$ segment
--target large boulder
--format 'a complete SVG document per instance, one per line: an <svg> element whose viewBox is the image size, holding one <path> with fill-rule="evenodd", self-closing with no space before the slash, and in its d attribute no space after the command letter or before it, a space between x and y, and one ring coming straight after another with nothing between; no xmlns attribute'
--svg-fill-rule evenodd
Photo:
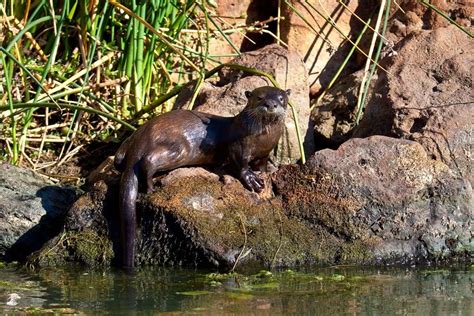
<svg viewBox="0 0 474 316"><path fill-rule="evenodd" d="M324 150L315 154L305 166L288 165L273 174L273 187L269 176L265 176L267 188L273 188L277 194L258 195L245 190L240 181L225 175L221 177L199 168L178 169L162 180L163 185L150 195L141 195L138 201L137 265L159 264L197 266L231 267L254 263L268 267L307 264L363 264L419 262L450 259L466 261L474 250L471 233L473 201L471 184L453 173L446 164L430 158L422 146L415 142L379 136L349 140L337 150ZM91 266L108 265L115 260L119 241L117 207L117 177L106 181L100 180L73 205L66 219L64 231L29 259L30 263L41 266L56 265L71 261L80 262Z"/></svg>
<svg viewBox="0 0 474 316"><path fill-rule="evenodd" d="M472 227L474 200L471 183L450 170L448 166L440 161L432 160L421 145L415 142L379 136L374 136L366 139L353 139L346 142L336 151L327 149L317 152L304 167L290 166L282 168L275 177L277 192L281 194L286 215L291 218L296 217L313 225L313 231L326 232L334 238L337 245L331 258L336 262L372 262L380 261L405 262L413 260L434 259L469 256L474 250L472 235Z"/></svg>
<svg viewBox="0 0 474 316"><path fill-rule="evenodd" d="M0 161L0 258L15 260L25 259L26 256L42 247L45 242L57 235L61 228L65 215L76 196L76 190L69 188L64 188L56 185L50 181L40 177L27 169L17 167Z"/></svg>
<svg viewBox="0 0 474 316"><path fill-rule="evenodd" d="M386 73L381 73L367 105L363 119L354 132L354 137L365 137L378 134L410 139L421 143L432 158L442 161L460 175L468 179L474 184L472 155L474 143L474 91L473 87L474 59L474 41L470 40L466 34L453 26L429 31L414 32L397 46L398 55L390 61Z"/></svg>
<svg viewBox="0 0 474 316"><path fill-rule="evenodd" d="M177 170L162 180L163 186L148 196L141 195L138 202L138 225L136 262L141 265L162 264L172 265L229 267L251 262L273 266L293 266L298 264L318 262L318 248L325 236L319 236L297 219L288 218L284 213L279 199L262 199L256 194L246 190L238 180L225 176L221 183L216 175L199 168L186 168ZM116 179L106 182L101 180L93 185L90 191L77 200L71 209L66 220L63 233L51 241L40 251L30 257L30 263L39 266L47 266L58 265L73 261L92 266L110 265L116 258L113 251L118 249L117 183Z"/></svg>
<svg viewBox="0 0 474 316"><path fill-rule="evenodd" d="M277 45L269 45L261 49L243 54L231 62L263 71L273 76L282 89L291 89L290 101L295 107L305 149L307 156L314 152L314 139L310 121L309 94L305 67L297 53L285 49ZM256 76L229 68L224 68L219 74L219 81L204 83L194 103L193 109L213 114L225 116L235 116L244 108L247 102L245 91L254 89L261 86L272 85L270 81L264 77ZM301 157L296 134L296 129L291 110L289 108L285 123L285 132L272 159L275 164L297 162ZM192 86L182 91L176 101L175 108L189 108L192 97Z"/></svg>

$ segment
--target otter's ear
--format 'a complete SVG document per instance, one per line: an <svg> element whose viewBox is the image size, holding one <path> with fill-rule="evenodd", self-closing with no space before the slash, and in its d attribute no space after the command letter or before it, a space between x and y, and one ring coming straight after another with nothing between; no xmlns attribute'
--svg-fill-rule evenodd
<svg viewBox="0 0 474 316"><path fill-rule="evenodd" d="M245 91L245 95L248 99L249 98L252 96L252 92L250 91Z"/></svg>
<svg viewBox="0 0 474 316"><path fill-rule="evenodd" d="M291 89L288 89L285 91L287 96L290 96L291 94Z"/></svg>

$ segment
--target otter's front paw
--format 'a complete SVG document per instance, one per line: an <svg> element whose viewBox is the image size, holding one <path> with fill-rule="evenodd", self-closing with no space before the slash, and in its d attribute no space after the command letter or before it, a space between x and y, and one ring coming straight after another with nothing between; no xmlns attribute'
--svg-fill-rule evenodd
<svg viewBox="0 0 474 316"><path fill-rule="evenodd" d="M264 181L260 178L253 172L249 170L246 170L241 172L241 179L245 187L250 190L259 193L264 189Z"/></svg>

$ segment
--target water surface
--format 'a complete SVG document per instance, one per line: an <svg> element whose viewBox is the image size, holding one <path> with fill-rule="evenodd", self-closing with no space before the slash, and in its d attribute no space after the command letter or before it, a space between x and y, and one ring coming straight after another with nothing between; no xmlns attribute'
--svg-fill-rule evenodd
<svg viewBox="0 0 474 316"><path fill-rule="evenodd" d="M330 315L341 314L390 315L474 315L474 300L473 293L474 269L470 267L367 268L345 267L315 268L293 270L250 272L239 274L217 274L212 271L200 270L153 268L142 269L131 275L111 270L102 271L73 267L58 269L45 269L35 272L19 270L11 266L2 266L0 270L0 314L8 314L29 312L78 313L90 314L107 313L115 315L126 314L155 314L160 313L183 314L226 314L230 313L262 315Z"/></svg>

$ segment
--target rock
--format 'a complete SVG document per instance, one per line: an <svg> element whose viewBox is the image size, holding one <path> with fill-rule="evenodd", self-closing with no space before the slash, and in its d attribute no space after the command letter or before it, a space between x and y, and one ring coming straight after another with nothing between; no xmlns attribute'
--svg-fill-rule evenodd
<svg viewBox="0 0 474 316"><path fill-rule="evenodd" d="M282 14L285 18L281 23L281 38L291 49L295 49L303 58L309 74L309 83L312 95L317 94L322 88L326 87L350 50L350 45L342 45L347 41L346 37L351 38L361 30L363 25L350 11L354 12L366 21L374 6L371 2L362 0L346 2L349 9L348 11L339 1L320 0L298 1L292 0L282 6ZM327 21L328 15L335 21L340 32Z"/></svg>
<svg viewBox="0 0 474 316"><path fill-rule="evenodd" d="M197 266L231 267L236 264L242 264L255 262L269 266L290 266L306 263L313 263L319 260L318 250L327 239L314 233L297 219L290 219L285 215L278 199L268 200L258 198L257 194L246 191L238 181L227 181L223 183L209 177L196 176L175 178L173 182L157 189L155 193L147 196L141 195L138 204L139 232L137 238L137 253L136 262L141 265L159 264ZM90 191L77 200L71 209L64 225L65 231L28 259L30 263L39 266L51 266L63 264L70 261L80 262L90 266L108 266L115 260L113 251L118 249L118 233L116 187L109 186L101 180Z"/></svg>
<svg viewBox="0 0 474 316"><path fill-rule="evenodd" d="M306 154L308 156L314 152L314 138L310 124L309 95L306 70L300 58L296 53L288 51L277 45L269 45L259 50L246 53L232 62L266 72L273 76L282 89L292 89L290 100L296 109ZM225 68L220 73L218 82L205 82L194 104L194 110L225 116L234 116L240 112L246 104L245 91L254 89L258 87L271 84L266 78L258 76L250 76L239 71ZM286 119L286 131L280 141L277 151L272 159L275 164L295 162L301 158L296 135L296 130L291 111L289 108ZM188 87L177 98L175 108L188 108L192 97L192 88Z"/></svg>
<svg viewBox="0 0 474 316"><path fill-rule="evenodd" d="M315 143L318 148L336 148L351 137L357 114L357 103L358 95L363 74L363 69L342 78L329 90L321 100L320 104L315 106L311 114L311 118L313 122L315 134ZM368 90L371 91L373 88L373 80Z"/></svg>
<svg viewBox="0 0 474 316"><path fill-rule="evenodd" d="M337 150L323 150L316 153L305 166L290 165L282 167L273 176L274 186L277 196L263 197L246 190L239 181L225 176L222 182L200 170L186 170L150 195L140 195L137 206L138 224L136 263L140 265L168 264L173 266L228 267L256 264L267 266L294 266L302 264L361 264L406 263L447 260L467 261L474 250L471 233L474 200L471 184L456 174L443 162L431 159L422 146L416 142L379 136L375 136L365 139L353 139L346 142ZM64 232L28 259L31 264L39 266L59 265L69 261L80 262L90 266L107 266L115 261L119 242L116 181L99 181L84 195L75 202L65 221Z"/></svg>
<svg viewBox="0 0 474 316"><path fill-rule="evenodd" d="M397 51L393 50L394 45L395 45L413 32L418 32L422 30L433 30L449 26L450 22L440 14L422 4L422 2L417 0L403 0L391 5L387 30L385 34L385 46L382 52L382 57L389 55L396 55ZM445 0L434 0L429 3L444 12L453 20L463 26L468 28L472 25L470 17L474 16L474 6L471 4L467 4L465 0L451 0L448 2ZM365 40L359 45L363 51L367 51L370 44L370 38ZM366 57L358 51L357 56L360 62L365 62Z"/></svg>
<svg viewBox="0 0 474 316"><path fill-rule="evenodd" d="M224 116L235 116L244 108L247 103L247 99L245 96L245 91L249 90L250 91L260 86L271 85L270 81L263 77L253 76L249 76L241 79L233 83L222 86L219 86L220 83L210 82L204 82L194 104L193 109L203 112ZM173 109L179 109L184 108L189 109L191 108L189 103L191 100L194 86L187 86L178 96Z"/></svg>
<svg viewBox="0 0 474 316"><path fill-rule="evenodd" d="M452 257L468 259L474 250L472 239L472 225L474 200L471 184L454 173L442 162L430 159L423 147L415 142L379 136L374 136L366 139L353 139L346 142L336 151L327 149L317 152L304 167L289 166L282 168L275 176L277 192L281 194L286 215L291 218L296 217L313 225L313 231L328 234L336 239L333 254L326 254L333 262L340 263L408 262L412 261L445 259Z"/></svg>
<svg viewBox="0 0 474 316"><path fill-rule="evenodd" d="M246 34L238 31L228 34L226 34L229 40L234 44L235 48L231 46L214 25L210 25L212 31L216 32L216 36L212 36L208 38L209 54L216 57L213 57L221 62L227 62L234 57L228 57L237 54L238 55ZM221 16L221 19L214 19L214 20L222 30L228 29L229 26L239 24L246 21L246 13L251 2L251 0L236 1L237 0L218 0L216 4L215 13L216 16ZM203 45L196 40L196 51L200 49L197 45ZM213 9L211 6L207 9Z"/></svg>
<svg viewBox="0 0 474 316"><path fill-rule="evenodd" d="M116 245L119 237L118 232L118 205L117 201L118 193L118 189L116 185L118 182L118 178L108 183L102 180L95 183L90 186L88 192L84 194L75 201L68 212L62 227L61 233L49 241L39 250L35 252L28 257L27 264L31 266L60 266L70 262L78 262L92 267L99 266L110 265L113 259L114 250L112 240ZM104 206L108 206L109 213L103 212ZM107 223L107 218L111 223Z"/></svg>
<svg viewBox="0 0 474 316"><path fill-rule="evenodd" d="M380 77L369 100L361 123L354 131L354 137L365 137L376 134L398 137L413 140L421 143L432 158L441 160L463 177L474 183L472 154L474 143L474 95L473 84L474 44L464 33L454 27L449 27L415 33L399 43L398 56L392 59L387 69L388 73L380 73Z"/></svg>
<svg viewBox="0 0 474 316"><path fill-rule="evenodd" d="M218 175L208 171L206 169L199 167L193 168L179 168L174 170L170 172L160 180L161 184L164 186L171 185L180 179L184 178L188 178L199 177L213 181L218 181L219 177Z"/></svg>
<svg viewBox="0 0 474 316"><path fill-rule="evenodd" d="M420 1L414 0L403 0L401 1L397 1L397 6L392 6L389 25L396 20L403 23L406 27L407 31L405 34L399 34L399 36L404 36L409 34L410 30L429 29L429 30L446 27L451 23L448 20L433 10L423 5ZM464 0L452 0L448 1L444 0L434 0L429 3L438 9L444 12L452 19L461 24L469 27L472 23L466 23L474 14L474 5L470 4Z"/></svg>
<svg viewBox="0 0 474 316"><path fill-rule="evenodd" d="M208 13L213 16L213 23L209 23L210 30L214 35L207 38L209 49L209 55L213 60L217 60L221 62L227 62L239 55L242 52L250 51L261 48L274 42L274 37L267 33L259 31L259 27L262 21L266 21L273 17L277 16L278 9L276 1L265 2L248 0L216 0L216 7L207 4ZM194 51L200 51L202 43L196 39L195 41L187 41L187 43L195 43ZM226 31L227 40L222 34L215 25L216 23L221 30ZM213 68L217 64L208 62L209 68ZM271 22L266 28L273 27ZM228 41L232 41L233 47Z"/></svg>
<svg viewBox="0 0 474 316"><path fill-rule="evenodd" d="M47 241L58 234L67 211L76 197L76 190L58 186L36 175L32 171L14 166L0 161L0 258L11 260L22 260L32 252L38 250Z"/></svg>

